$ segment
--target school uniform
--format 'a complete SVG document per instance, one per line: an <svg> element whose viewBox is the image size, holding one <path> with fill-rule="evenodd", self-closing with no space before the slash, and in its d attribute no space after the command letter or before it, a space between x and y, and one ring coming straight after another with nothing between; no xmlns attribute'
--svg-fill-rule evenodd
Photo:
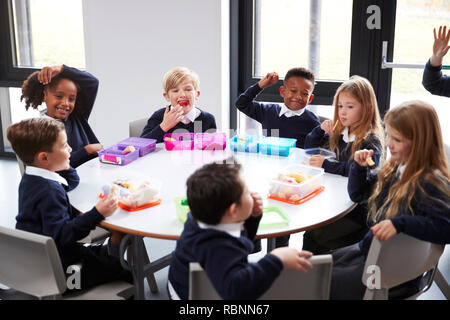
<svg viewBox="0 0 450 320"><path fill-rule="evenodd" d="M422 83L425 89L431 93L435 95L450 97L450 77L446 75L443 75L442 70L442 65L436 67L431 65L429 59L425 66L423 76Z"/></svg>
<svg viewBox="0 0 450 320"><path fill-rule="evenodd" d="M367 208L365 203L360 202L353 210L343 217L333 223L311 230L305 232L303 239L303 249L310 251L316 254L320 254L355 243L361 240L368 230L367 221ZM350 166L353 161L349 161L352 154L352 145L355 139L354 135L348 133L348 127L345 127L340 136L338 147L337 160L325 159L322 166L326 172L344 176L348 176ZM305 148L324 147L328 147L329 140L329 136L319 125L306 137ZM382 153L381 141L373 134L369 134L363 141L360 149L368 149L374 151L372 158L375 164L372 168L378 167Z"/></svg>
<svg viewBox="0 0 450 320"><path fill-rule="evenodd" d="M64 271L71 265L82 263L81 282L81 290L89 287L115 279L122 279L131 281L131 275L123 272L118 257L113 257L108 255L106 246L90 246L86 247L77 242L88 235L104 218L95 207L90 211L77 215L70 204L67 192L75 188L80 180L74 168L57 173L28 165L19 185L19 210L16 220L16 228L22 230L48 236L53 238L59 253Z"/></svg>
<svg viewBox="0 0 450 320"><path fill-rule="evenodd" d="M189 111L177 125L165 132L164 132L160 126L163 120L166 108L162 108L154 112L152 116L149 119L141 134L141 138L147 138L156 139L158 143L163 142L164 134L175 132L187 132L198 133L215 131L217 128L214 116L212 114L195 107Z"/></svg>
<svg viewBox="0 0 450 320"><path fill-rule="evenodd" d="M245 92L238 97L235 104L238 109L249 117L257 121L262 124L262 128L267 131L267 136L274 136L288 138L293 138L297 139L296 147L303 148L307 134L318 125L320 125L320 120L314 113L305 108L297 111L291 110L284 105L280 105L275 103L261 103L254 100L262 90L257 83L248 88Z"/></svg>
<svg viewBox="0 0 450 320"><path fill-rule="evenodd" d="M402 232L418 239L438 244L450 244L450 210L449 206L450 198L431 183L421 180L420 184L424 191L417 190L411 203L412 211L405 205L401 206L397 215L390 219L398 233ZM370 230L360 242L351 246L339 249L333 252L333 268L330 295L330 299L362 299L365 289L361 279L365 261L374 235ZM353 163L350 169L348 189L350 197L353 201L360 201L370 195L377 180L377 176L368 172L367 167L361 167L357 163ZM404 168L400 166L395 174L383 187L380 193L376 207L378 210L385 202L391 187L401 176ZM390 290L390 299L400 298L401 292L418 290L420 277ZM450 185L447 180L447 190ZM378 222L384 220L381 218Z"/></svg>
<svg viewBox="0 0 450 320"><path fill-rule="evenodd" d="M63 122L66 130L68 143L72 149L70 160L71 167L75 168L84 163L96 157L98 155L89 155L84 146L91 144L100 143L88 122L97 94L99 83L98 79L89 73L64 65L63 70L59 76L70 79L76 83L80 87L77 97L75 107L71 114L64 120L58 120ZM41 116L51 118L46 115L46 109L41 112Z"/></svg>
<svg viewBox="0 0 450 320"><path fill-rule="evenodd" d="M248 218L244 223L208 225L195 220L189 212L182 234L177 241L176 247L173 253L168 277L169 283L169 292L172 298L188 299L189 286L189 262L198 262L205 271L214 287L223 299L244 299L255 300L268 290L283 268L283 262L277 257L269 253L256 263L249 263L247 258L253 249L252 240L256 234L261 216Z"/></svg>
<svg viewBox="0 0 450 320"><path fill-rule="evenodd" d="M340 135L338 146L337 160L329 159L325 159L322 166L326 172L348 177L349 168L351 163L350 159L352 155L352 145L355 140L355 136L349 133L346 126ZM330 136L319 126L316 127L307 135L305 143L305 148L314 148L318 147L329 148L329 140ZM380 140L372 132L364 139L360 148L361 149L366 149L375 151L372 158L375 163L374 168L378 166L382 152L382 146Z"/></svg>

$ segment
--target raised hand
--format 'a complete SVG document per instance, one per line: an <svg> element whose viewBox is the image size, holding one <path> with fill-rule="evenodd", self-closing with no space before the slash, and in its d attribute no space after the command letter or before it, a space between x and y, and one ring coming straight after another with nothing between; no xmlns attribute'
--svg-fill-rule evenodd
<svg viewBox="0 0 450 320"><path fill-rule="evenodd" d="M58 65L60 66L47 66L43 68L42 69L39 73L38 76L38 81L43 84L45 85L51 82L52 78L63 71L63 65Z"/></svg>
<svg viewBox="0 0 450 320"><path fill-rule="evenodd" d="M433 66L438 66L442 65L443 59L443 58L447 53L450 48L449 44L450 36L450 28L447 33L447 31L446 26L442 27L441 25L437 34L436 32L436 28L433 29L434 35L433 54L431 58L430 59L430 64Z"/></svg>
<svg viewBox="0 0 450 320"><path fill-rule="evenodd" d="M272 72L272 73L265 74L267 75L259 81L258 84L261 89L263 89L276 83L278 83L277 82L279 78L277 73L276 72Z"/></svg>
<svg viewBox="0 0 450 320"><path fill-rule="evenodd" d="M354 159L354 161L360 165L361 166L366 167L371 165L369 159L369 163L368 164L368 159L371 158L374 152L375 151L371 150L363 149L364 150L359 150L355 152Z"/></svg>

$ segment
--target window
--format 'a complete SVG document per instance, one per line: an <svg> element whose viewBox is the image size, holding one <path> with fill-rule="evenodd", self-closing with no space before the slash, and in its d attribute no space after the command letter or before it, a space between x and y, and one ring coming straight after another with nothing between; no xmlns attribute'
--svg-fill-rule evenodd
<svg viewBox="0 0 450 320"><path fill-rule="evenodd" d="M315 97L312 103L311 110L322 116L331 117L333 113L332 102L336 90L343 81L356 74L368 78L376 92L381 113L383 114L389 104L389 94L391 70L381 70L381 54L382 40L394 41L395 1L343 0L313 0L307 1L285 0L272 0L232 1L231 33L236 39L231 41L231 91L230 126L241 131L255 128L254 121L236 110L234 102L238 96L267 73L275 71L282 77L290 67L298 66L309 67L316 75ZM277 85L267 88L258 96L257 100L271 102L282 102L279 92L280 80ZM382 14L377 17L382 28L368 28L368 21L373 13L368 8L376 6ZM392 57L392 49L388 49L388 57Z"/></svg>
<svg viewBox="0 0 450 320"><path fill-rule="evenodd" d="M82 10L82 0L7 0L0 2L0 101L0 130L4 134L0 136L0 155L10 155L5 134L6 128L11 122L15 122L28 117L36 116L37 111L33 110L25 112L24 104L20 101L20 87L29 74L46 65L66 64L80 68L85 68L85 55Z"/></svg>
<svg viewBox="0 0 450 320"><path fill-rule="evenodd" d="M450 14L450 3L447 1L433 1L397 0L397 8L394 48L394 63L420 64L424 65L432 54L432 49L434 40L433 33L433 28L438 29L440 25L448 25ZM402 68L394 68L392 79L391 108L407 100L419 99L430 103L436 110L440 119L444 140L446 143L450 143L450 127L444 125L446 120L450 118L450 99L446 97L435 96L431 94L423 88L422 83L423 68L416 69ZM449 53L444 59L444 63L449 64L450 60Z"/></svg>

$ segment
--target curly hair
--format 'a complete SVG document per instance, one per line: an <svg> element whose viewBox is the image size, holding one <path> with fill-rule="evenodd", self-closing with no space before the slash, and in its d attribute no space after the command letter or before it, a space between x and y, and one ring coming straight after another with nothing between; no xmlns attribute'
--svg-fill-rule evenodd
<svg viewBox="0 0 450 320"><path fill-rule="evenodd" d="M25 100L25 107L27 111L31 107L36 110L42 103L44 98L44 94L45 90L53 88L63 79L67 79L73 82L77 88L77 92L80 92L80 87L76 82L69 78L62 76L59 74L54 76L49 84L45 85L39 82L38 77L39 71L35 71L23 82L22 89L22 93L20 101Z"/></svg>

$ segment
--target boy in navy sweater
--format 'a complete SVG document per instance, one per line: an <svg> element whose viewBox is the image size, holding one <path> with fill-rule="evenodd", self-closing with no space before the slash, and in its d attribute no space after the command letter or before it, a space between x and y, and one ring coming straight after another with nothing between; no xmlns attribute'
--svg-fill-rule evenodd
<svg viewBox="0 0 450 320"><path fill-rule="evenodd" d="M303 148L307 134L312 131L315 127L320 125L320 120L315 114L304 108L312 101L314 97L313 93L315 82L314 74L306 68L293 68L288 71L284 79L284 85L280 87L280 94L284 100L284 106L274 103L262 103L255 101L258 94L265 88L278 82L278 76L275 72L269 73L257 83L247 89L244 93L240 95L235 104L238 109L249 117L261 123L263 130L267 130L267 136L273 136L297 139L296 147ZM276 247L289 246L290 235L276 237ZM258 241L255 246L260 247L260 243Z"/></svg>
<svg viewBox="0 0 450 320"><path fill-rule="evenodd" d="M163 82L164 91L163 96L170 105L155 111L148 121L141 135L142 138L148 138L155 139L159 142L163 142L164 134L175 132L209 132L213 131L217 128L214 116L207 112L201 110L195 106L195 102L199 99L200 93L199 88L200 84L198 76L195 72L184 67L175 67L167 72L164 77Z"/></svg>
<svg viewBox="0 0 450 320"><path fill-rule="evenodd" d="M312 256L311 252L304 251L300 252L292 248L279 248L273 250L256 263L252 264L246 259L253 249L252 241L256 234L262 212L262 199L258 194L249 192L246 185L241 176L239 164L225 164L212 163L200 168L187 179L187 195L190 211L182 233L173 252L169 273L169 294L172 299L187 299L189 288L189 262L198 262L206 272L214 287L223 299L257 299L270 287L283 268L294 268L304 272L313 266L305 259ZM225 163L233 163L228 159Z"/></svg>
<svg viewBox="0 0 450 320"><path fill-rule="evenodd" d="M111 197L100 200L94 208L86 213L76 214L71 206L66 192L75 188L80 181L75 169L70 167L70 151L64 126L61 122L46 118L35 118L21 121L8 127L7 136L15 152L26 165L26 169L19 186L19 212L16 218L17 223L15 228L48 236L53 238L58 250L64 270L72 265L81 263L80 287L74 289L85 289L103 283L118 279L132 281L131 274L121 268L118 256L118 247L123 234L113 233L108 246L84 246L76 242L85 237L100 222L106 217L112 215L117 208L117 201Z"/></svg>
<svg viewBox="0 0 450 320"><path fill-rule="evenodd" d="M296 147L303 148L306 136L310 132L317 126L320 125L320 120L315 114L304 108L312 101L314 97L313 93L315 82L313 73L307 69L303 68L293 68L288 71L284 79L284 85L280 87L280 94L284 101L284 105L269 103L262 103L255 101L258 94L265 88L278 82L278 76L275 72L269 73L257 83L248 88L244 93L240 95L235 104L238 109L249 117L261 123L263 129L267 131L267 136L277 136L287 138L293 138L297 139Z"/></svg>

